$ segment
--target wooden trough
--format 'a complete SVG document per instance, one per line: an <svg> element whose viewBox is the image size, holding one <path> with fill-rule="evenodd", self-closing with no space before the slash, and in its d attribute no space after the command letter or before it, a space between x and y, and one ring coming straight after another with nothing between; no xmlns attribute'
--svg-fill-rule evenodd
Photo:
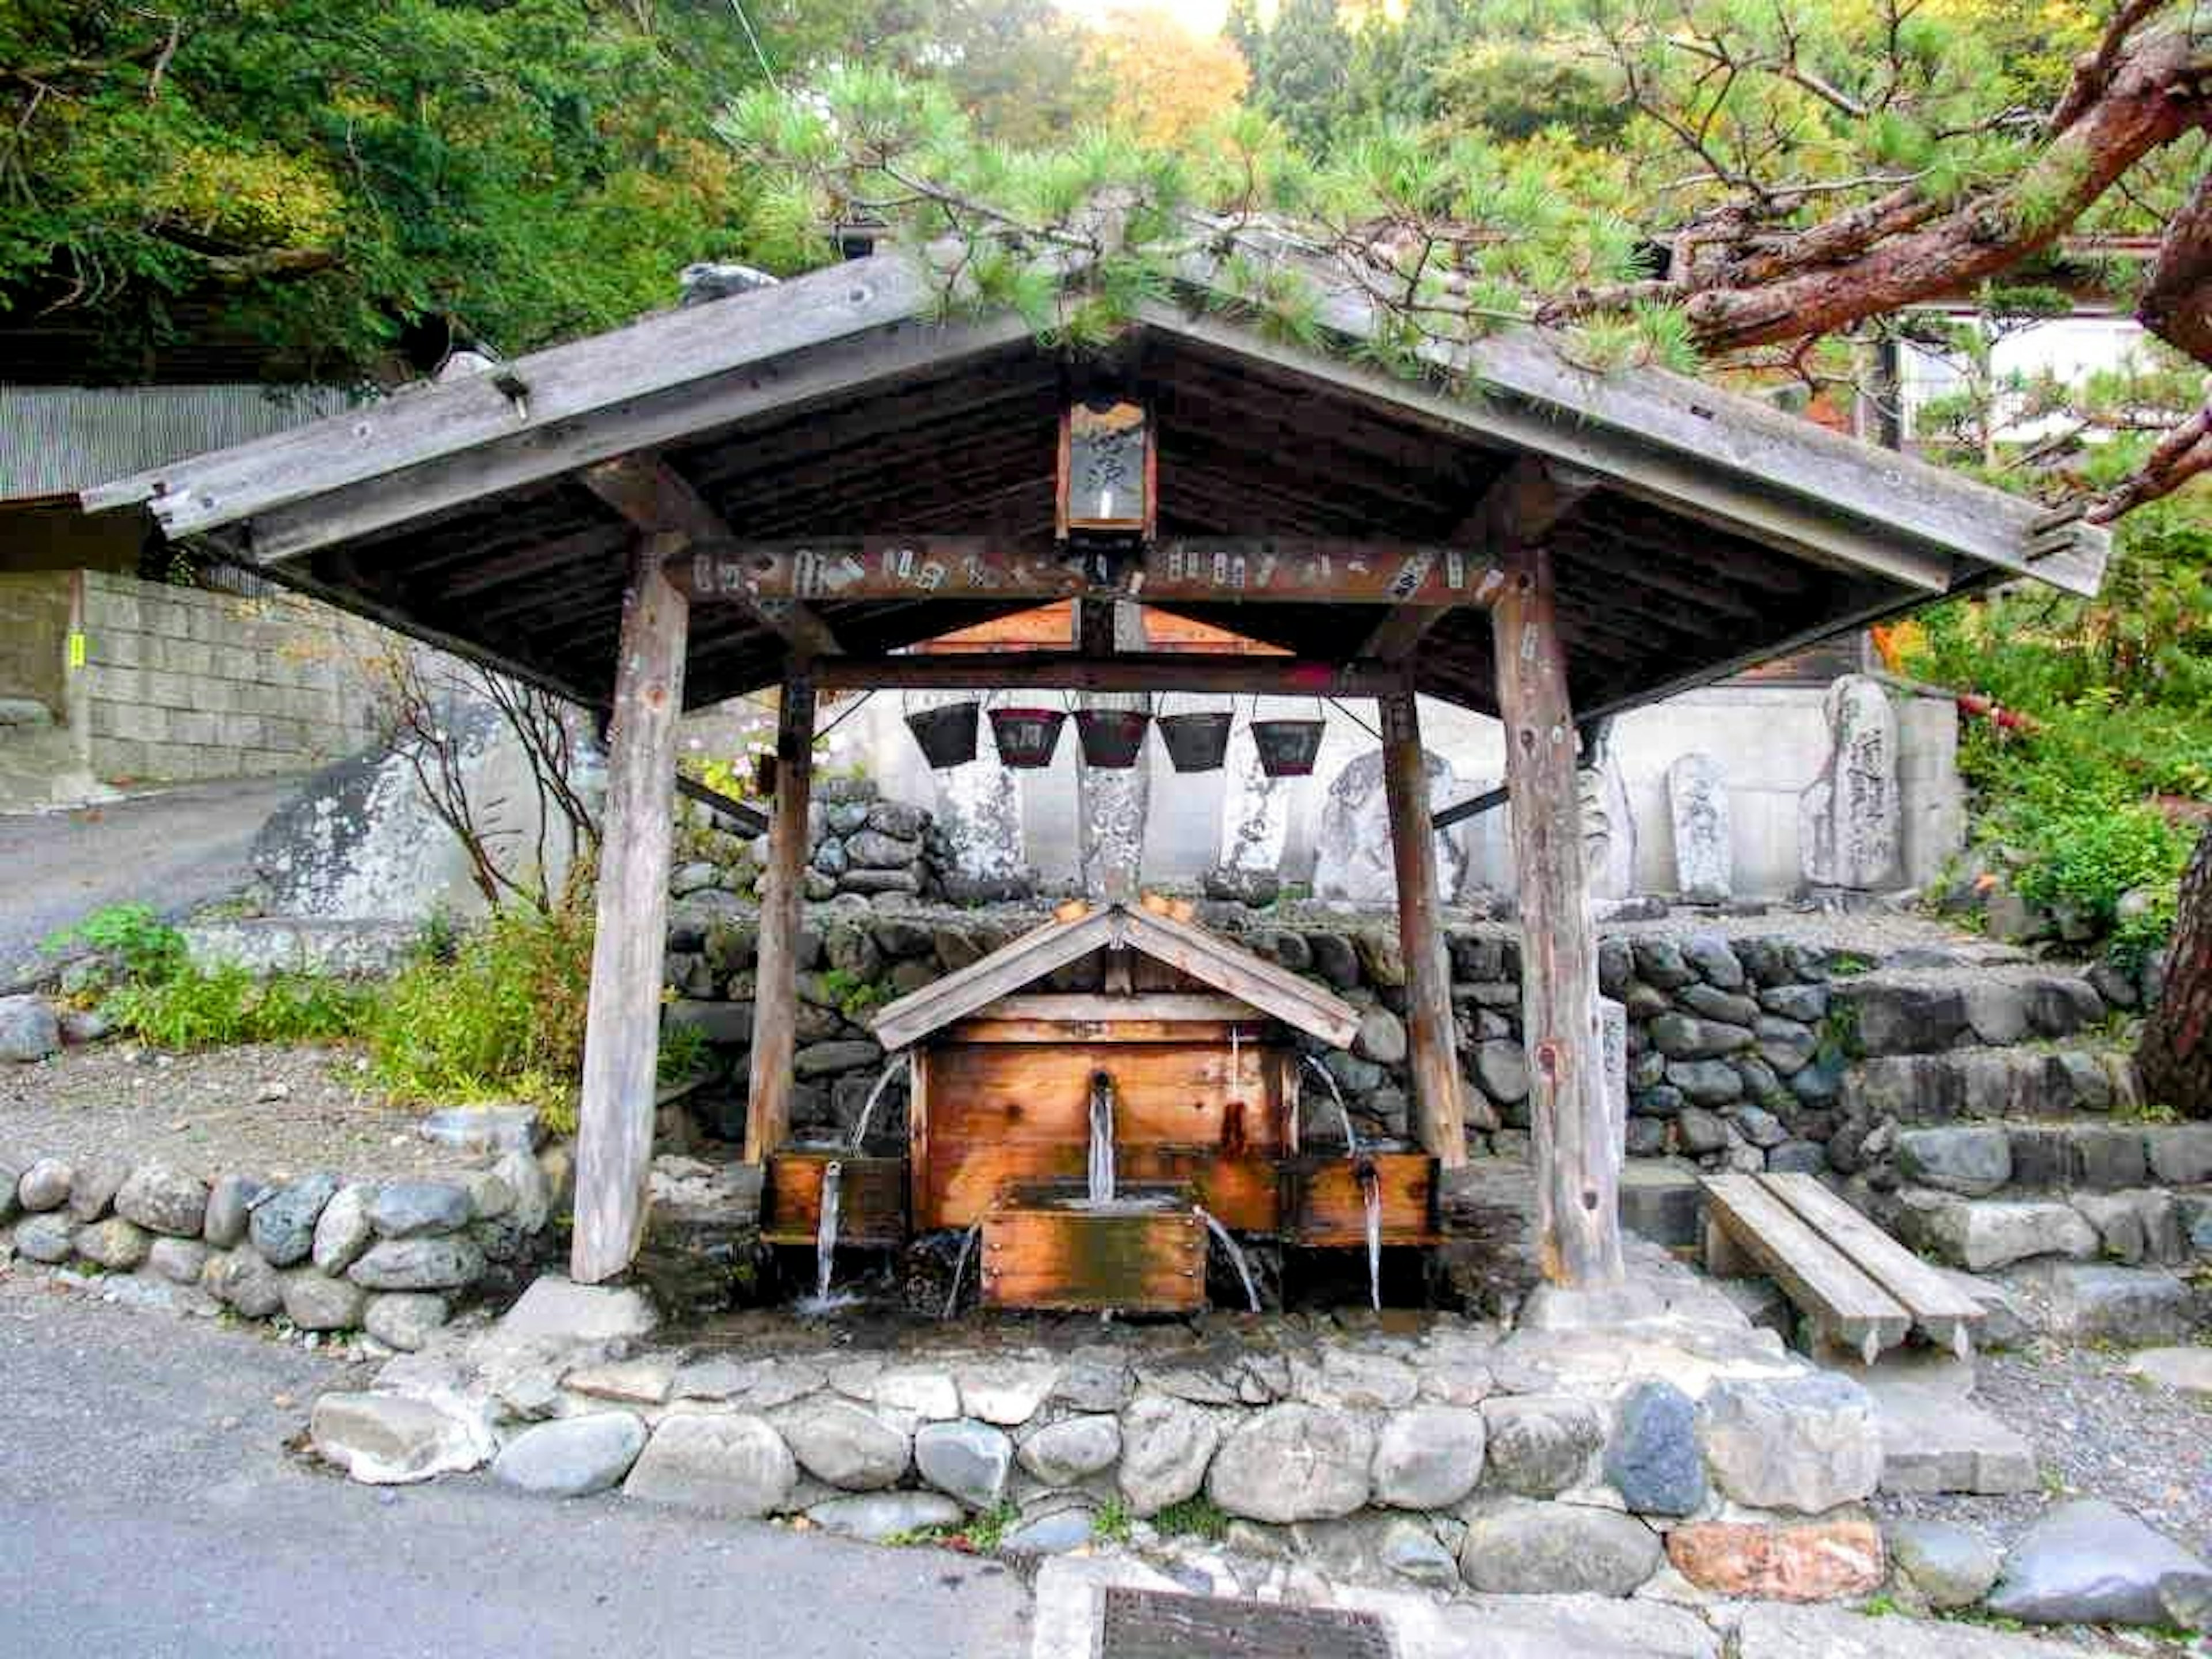
<svg viewBox="0 0 2212 1659"><path fill-rule="evenodd" d="M780 1152L769 1158L763 1201L763 1240L774 1244L812 1246L817 1243L825 1170L833 1163L840 1165L837 1244L894 1248L907 1242L906 1160L898 1157L866 1157L839 1148L799 1147Z"/></svg>
<svg viewBox="0 0 2212 1659"><path fill-rule="evenodd" d="M1190 1188L1161 1183L1127 1183L1111 1204L1091 1208L1083 1182L1054 1182L1014 1184L996 1198L981 1218L981 1300L987 1308L1170 1314L1195 1311L1204 1305L1207 1234Z"/></svg>
<svg viewBox="0 0 2212 1659"><path fill-rule="evenodd" d="M1307 1247L1364 1247L1367 1243L1367 1181L1370 1172L1379 1193L1379 1243L1385 1247L1429 1246L1442 1241L1437 1224L1435 1162L1425 1153L1401 1152L1363 1152L1358 1157L1301 1158L1282 1170L1284 1234L1288 1242Z"/></svg>

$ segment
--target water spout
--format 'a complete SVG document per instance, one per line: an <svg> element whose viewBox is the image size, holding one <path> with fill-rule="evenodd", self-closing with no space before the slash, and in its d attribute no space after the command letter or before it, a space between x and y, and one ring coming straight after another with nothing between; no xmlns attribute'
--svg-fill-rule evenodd
<svg viewBox="0 0 2212 1659"><path fill-rule="evenodd" d="M1358 1141L1346 1103L1335 1077L1316 1056L1307 1054L1302 1056L1305 1064L1320 1077L1328 1090L1340 1120L1348 1156L1358 1157Z"/></svg>
<svg viewBox="0 0 2212 1659"><path fill-rule="evenodd" d="M957 1311L961 1285L968 1261L980 1235L981 1224L979 1220L964 1234L956 1261L954 1273L942 1316L946 1320L951 1319Z"/></svg>
<svg viewBox="0 0 2212 1659"><path fill-rule="evenodd" d="M851 1150L857 1153L863 1150L867 1132L876 1106L894 1076L906 1064L902 1056L894 1056L884 1066L877 1078L859 1114L850 1144Z"/></svg>
<svg viewBox="0 0 2212 1659"><path fill-rule="evenodd" d="M1249 1302L1250 1312L1261 1312L1261 1302L1244 1254L1232 1235L1209 1212L1200 1206L1194 1210L1214 1239L1219 1243L1237 1273Z"/></svg>
<svg viewBox="0 0 2212 1659"><path fill-rule="evenodd" d="M1382 1307L1380 1277L1382 1240L1382 1197L1380 1173L1371 1161L1361 1164L1358 1171L1364 1200L1365 1237L1369 1270L1371 1308L1379 1313Z"/></svg>
<svg viewBox="0 0 2212 1659"><path fill-rule="evenodd" d="M1109 1205L1115 1201L1116 1186L1114 1084L1110 1074L1101 1071L1092 1074L1089 1109L1088 1198L1092 1206Z"/></svg>
<svg viewBox="0 0 2212 1659"><path fill-rule="evenodd" d="M817 1261L816 1297L817 1304L828 1304L834 1270L834 1256L840 1218L842 1164L834 1160L826 1164L823 1170L816 1245Z"/></svg>

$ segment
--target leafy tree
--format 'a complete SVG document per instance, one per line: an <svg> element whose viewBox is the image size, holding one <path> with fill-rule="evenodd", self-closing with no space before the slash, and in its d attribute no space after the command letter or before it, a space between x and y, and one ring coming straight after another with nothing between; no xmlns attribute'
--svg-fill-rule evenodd
<svg viewBox="0 0 2212 1659"><path fill-rule="evenodd" d="M1082 54L1090 104L1103 118L1146 143L1171 145L1182 143L1232 108L1245 90L1249 73L1235 46L1224 39L1195 37L1165 7L1154 3L1119 6L1088 33Z"/></svg>

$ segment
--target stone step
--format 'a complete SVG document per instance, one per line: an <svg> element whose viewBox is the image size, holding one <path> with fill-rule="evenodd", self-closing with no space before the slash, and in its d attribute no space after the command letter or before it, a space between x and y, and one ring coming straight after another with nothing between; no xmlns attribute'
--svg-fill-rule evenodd
<svg viewBox="0 0 2212 1659"><path fill-rule="evenodd" d="M1886 1147L1870 1137L1859 1148L1866 1162L1887 1161L1902 1184L1932 1188L1974 1199L2004 1193L2055 1191L2112 1191L2152 1187L2184 1190L2212 1182L2212 1123L2171 1124L2076 1118L2066 1120L1968 1123L1898 1128Z"/></svg>
<svg viewBox="0 0 2212 1659"><path fill-rule="evenodd" d="M1940 1052L1869 1057L1849 1067L1841 1080L1838 1103L1844 1119L1867 1122L1889 1116L1904 1124L1942 1124L1962 1119L2059 1119L2079 1114L2133 1110L2140 1105L2140 1091L2131 1057L2123 1049L2080 1044L2069 1047L1968 1046Z"/></svg>
<svg viewBox="0 0 2212 1659"><path fill-rule="evenodd" d="M2105 1000L2081 973L2045 965L1998 963L1964 967L1914 969L1889 967L1833 982L1830 991L1830 1020L1856 1054L1871 1057L1937 1054L1966 1045L2008 1047L2041 1039L2066 1039L2101 1024L2110 1013Z"/></svg>
<svg viewBox="0 0 2212 1659"><path fill-rule="evenodd" d="M1917 1349L1893 1351L1869 1367L1845 1356L1821 1354L1821 1363L1857 1381L1875 1401L1885 1451L1881 1489L1894 1493L2000 1495L2036 1491L2040 1480L2033 1449L2025 1437L1972 1400L1975 1366L1941 1352Z"/></svg>
<svg viewBox="0 0 2212 1659"><path fill-rule="evenodd" d="M1978 1273L2040 1258L2181 1265L2212 1253L2212 1188L2151 1188L2030 1196L1971 1198L1931 1188L1906 1188L1873 1203L1874 1215L1902 1241L1924 1255Z"/></svg>

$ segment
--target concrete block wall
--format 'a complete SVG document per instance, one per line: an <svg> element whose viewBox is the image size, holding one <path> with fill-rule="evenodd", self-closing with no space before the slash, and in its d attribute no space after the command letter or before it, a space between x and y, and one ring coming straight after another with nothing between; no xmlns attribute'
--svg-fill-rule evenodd
<svg viewBox="0 0 2212 1659"><path fill-rule="evenodd" d="M90 771L104 781L181 781L275 774L312 769L359 750L374 736L374 700L362 665L388 636L380 629L307 598L288 594L249 598L85 570L83 603L85 659L71 688L72 719L82 718L82 740Z"/></svg>
<svg viewBox="0 0 2212 1659"><path fill-rule="evenodd" d="M43 704L58 723L66 717L65 665L72 579L69 572L0 573L0 698L25 698Z"/></svg>

